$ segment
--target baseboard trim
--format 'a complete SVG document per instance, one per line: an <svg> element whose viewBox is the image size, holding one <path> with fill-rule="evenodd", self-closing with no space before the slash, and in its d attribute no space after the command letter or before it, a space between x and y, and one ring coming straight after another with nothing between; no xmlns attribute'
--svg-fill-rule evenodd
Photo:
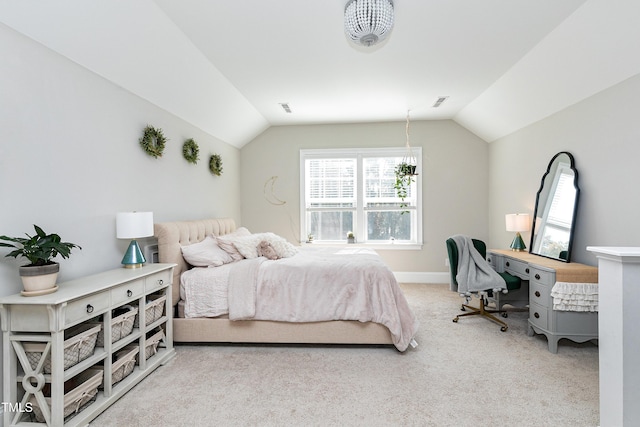
<svg viewBox="0 0 640 427"><path fill-rule="evenodd" d="M417 283L436 284L449 283L449 272L394 272L394 275L399 283Z"/></svg>

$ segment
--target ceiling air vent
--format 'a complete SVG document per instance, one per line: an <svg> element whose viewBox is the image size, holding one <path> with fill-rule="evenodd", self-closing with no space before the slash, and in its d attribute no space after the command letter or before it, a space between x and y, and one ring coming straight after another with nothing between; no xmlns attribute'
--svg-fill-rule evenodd
<svg viewBox="0 0 640 427"><path fill-rule="evenodd" d="M292 113L292 111L288 103L280 103L280 105L285 112L288 113Z"/></svg>
<svg viewBox="0 0 640 427"><path fill-rule="evenodd" d="M432 106L433 108L437 108L441 106L441 104L449 97L447 96L441 96L443 97L438 97L435 102Z"/></svg>

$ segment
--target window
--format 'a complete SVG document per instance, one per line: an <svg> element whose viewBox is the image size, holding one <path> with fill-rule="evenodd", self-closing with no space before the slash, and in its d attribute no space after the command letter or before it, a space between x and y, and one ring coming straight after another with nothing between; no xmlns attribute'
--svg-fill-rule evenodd
<svg viewBox="0 0 640 427"><path fill-rule="evenodd" d="M421 244L421 207L420 180L416 179L411 185L404 202L397 196L395 188L395 166L404 160L405 148L391 149L348 149L302 150L300 154L301 180L301 218L302 236L313 235L315 242L345 242L349 231L353 232L358 243L373 244L389 244L404 246ZM421 170L421 148L412 148L414 156L418 159L417 171Z"/></svg>

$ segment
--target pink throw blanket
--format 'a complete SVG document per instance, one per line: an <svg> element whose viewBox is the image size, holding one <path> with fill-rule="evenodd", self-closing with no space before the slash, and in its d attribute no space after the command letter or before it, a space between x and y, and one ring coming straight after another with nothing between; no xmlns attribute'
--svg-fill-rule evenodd
<svg viewBox="0 0 640 427"><path fill-rule="evenodd" d="M403 351L408 347L418 327L418 323L392 272L375 252L364 250L360 253L350 254L345 252L359 252L354 250L338 251L322 249L302 250L293 257L273 261L262 258L242 261L230 272L228 295L230 320L266 320L290 322L309 322L339 320L352 320L381 323L388 328L398 350Z"/></svg>

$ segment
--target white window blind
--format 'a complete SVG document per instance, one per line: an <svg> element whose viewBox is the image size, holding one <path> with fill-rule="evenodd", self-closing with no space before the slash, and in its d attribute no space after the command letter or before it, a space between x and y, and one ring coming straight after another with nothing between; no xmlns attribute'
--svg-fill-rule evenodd
<svg viewBox="0 0 640 427"><path fill-rule="evenodd" d="M354 207L356 203L355 159L309 159L307 166L307 202L309 207Z"/></svg>

